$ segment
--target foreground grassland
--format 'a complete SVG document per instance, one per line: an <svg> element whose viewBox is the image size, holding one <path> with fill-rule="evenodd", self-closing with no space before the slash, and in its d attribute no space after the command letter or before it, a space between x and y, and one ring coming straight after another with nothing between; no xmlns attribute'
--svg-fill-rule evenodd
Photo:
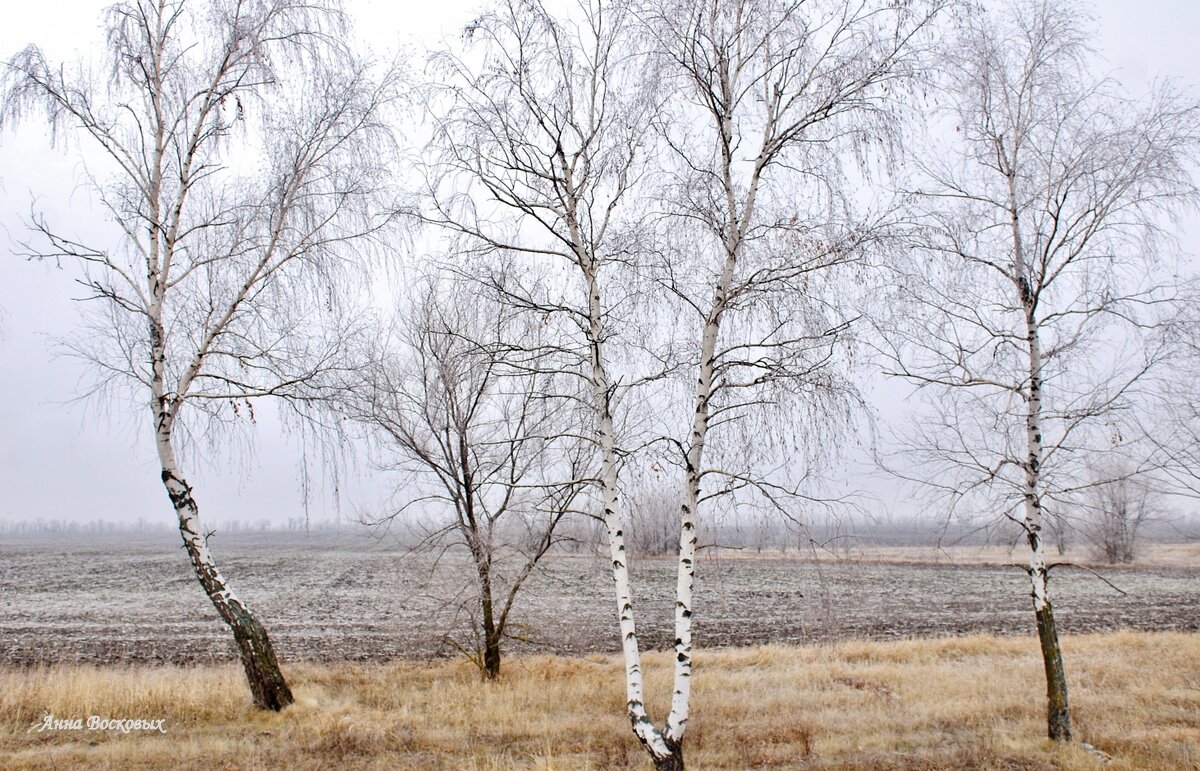
<svg viewBox="0 0 1200 771"><path fill-rule="evenodd" d="M623 719L623 679L617 658L528 657L510 660L500 683L484 685L466 662L287 667L298 703L281 714L263 714L252 709L237 667L208 668L53 668L0 671L0 768L116 768L643 769L649 767ZM690 767L698 769L801 768L824 769L1095 769L1107 767L1097 755L1077 746L1055 747L1043 739L1042 675L1033 638L973 637L884 643L852 642L801 648L771 647L700 652L686 751ZM1112 756L1111 769L1200 769L1200 636L1174 633L1117 633L1064 639L1077 737ZM166 733L125 734L97 731L36 731L48 712L59 718L166 718ZM656 653L646 661L651 709L667 704L670 658Z"/></svg>

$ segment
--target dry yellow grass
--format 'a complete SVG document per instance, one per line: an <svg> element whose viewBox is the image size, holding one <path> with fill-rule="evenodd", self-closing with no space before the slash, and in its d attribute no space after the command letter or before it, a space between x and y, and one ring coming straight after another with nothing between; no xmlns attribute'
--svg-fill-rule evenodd
<svg viewBox="0 0 1200 771"><path fill-rule="evenodd" d="M237 668L67 668L0 671L0 768L114 768L643 769L649 766L622 718L624 697L620 664L614 657L510 659L502 682L485 686L465 662L287 667L299 702L279 715L253 710ZM690 767L698 769L801 768L830 769L1099 769L1103 763L1080 746L1055 747L1043 739L1042 675L1033 638L972 637L887 643L852 642L822 647L773 647L699 653L694 710L685 750ZM1123 633L1065 639L1077 736L1113 756L1112 769L1200 769L1200 635ZM58 717L165 718L167 734L31 730L48 712ZM650 704L662 710L669 688L670 657L659 653L647 661Z"/></svg>

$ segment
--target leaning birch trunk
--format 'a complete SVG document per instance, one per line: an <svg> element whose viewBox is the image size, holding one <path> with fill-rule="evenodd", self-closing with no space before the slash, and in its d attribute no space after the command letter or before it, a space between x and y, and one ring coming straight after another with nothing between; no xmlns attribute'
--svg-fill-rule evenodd
<svg viewBox="0 0 1200 771"><path fill-rule="evenodd" d="M163 483L178 517L180 533L197 577L217 612L233 633L255 705L260 708L278 711L294 702L293 696L282 674L266 630L229 586L214 561L199 527L199 512L190 487L178 473L168 439L160 440L159 450Z"/></svg>
<svg viewBox="0 0 1200 771"><path fill-rule="evenodd" d="M377 216L388 164L377 161L378 142L390 143L379 112L394 98L395 69L376 82L343 41L344 23L338 5L275 0L224 2L122 0L105 13L107 65L93 77L91 67L51 66L35 45L6 62L0 81L0 125L34 107L45 112L51 127L78 130L108 162L102 175L87 180L119 231L118 243L89 246L61 237L34 217L47 245L34 250L34 256L77 259L90 300L105 305L99 346L76 348L106 377L126 377L135 388L147 387L161 476L196 575L223 621L232 629L257 706L277 710L293 701L263 626L229 588L205 545L195 498L176 460L178 418L189 398L234 405L247 398L293 396L343 367L336 359L349 339L336 311L343 272L331 267L351 262L339 247L370 240L393 220ZM291 86L302 81L313 86L308 94ZM236 137L246 140L243 148L227 146ZM295 403L316 404L310 393ZM279 139L260 148L263 135Z"/></svg>
<svg viewBox="0 0 1200 771"><path fill-rule="evenodd" d="M176 415L170 407L170 400L161 387L162 357L155 355L154 413L156 446L161 468L161 477L178 519L181 536L199 582L219 615L232 631L255 705L262 709L278 711L293 703L294 698L284 678L265 628L231 589L216 565L201 532L198 507L190 487L179 470L173 445L173 426Z"/></svg>

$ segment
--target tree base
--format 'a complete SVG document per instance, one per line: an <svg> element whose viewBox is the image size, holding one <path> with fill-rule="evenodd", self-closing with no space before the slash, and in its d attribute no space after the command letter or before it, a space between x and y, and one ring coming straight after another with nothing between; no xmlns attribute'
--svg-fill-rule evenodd
<svg viewBox="0 0 1200 771"><path fill-rule="evenodd" d="M255 706L261 709L279 711L294 702L294 697L283 676L265 629L261 623L247 612L239 613L232 627Z"/></svg>
<svg viewBox="0 0 1200 771"><path fill-rule="evenodd" d="M671 754L663 758L653 757L654 766L656 771L684 771L685 768L682 747L680 743L674 742L664 737L665 742Z"/></svg>
<svg viewBox="0 0 1200 771"><path fill-rule="evenodd" d="M1065 672L1052 606L1047 602L1043 608L1036 611L1037 624L1047 684L1047 734L1050 739L1057 742L1068 742L1072 740L1072 735Z"/></svg>

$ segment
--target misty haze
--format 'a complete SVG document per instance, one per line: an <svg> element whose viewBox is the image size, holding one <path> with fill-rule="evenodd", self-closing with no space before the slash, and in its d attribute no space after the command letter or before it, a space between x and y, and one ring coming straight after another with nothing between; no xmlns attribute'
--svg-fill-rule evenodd
<svg viewBox="0 0 1200 771"><path fill-rule="evenodd" d="M458 0L418 9L365 0L77 0L10 11L0 32L0 436L0 765L4 768L548 768L1179 769L1200 767L1200 186L1200 64L1193 53L1200 8L1175 0L1133 6L1113 0Z"/></svg>

